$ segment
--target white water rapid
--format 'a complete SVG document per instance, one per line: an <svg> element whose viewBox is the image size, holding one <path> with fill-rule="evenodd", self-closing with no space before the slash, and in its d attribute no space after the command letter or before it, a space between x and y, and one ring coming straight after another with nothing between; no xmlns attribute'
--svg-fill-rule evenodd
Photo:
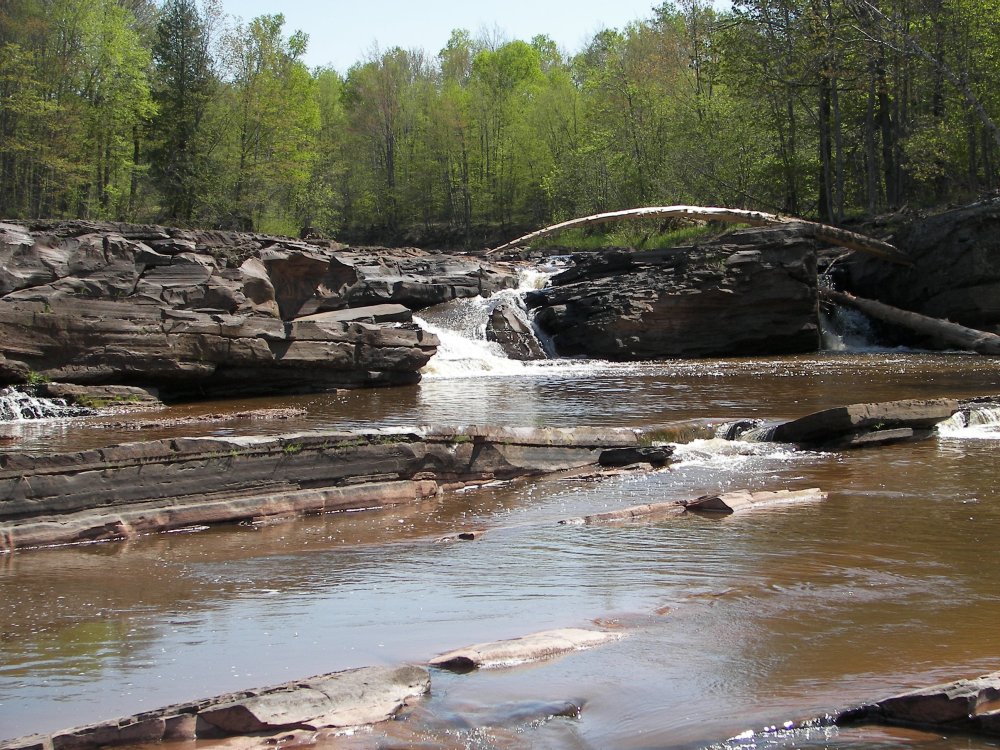
<svg viewBox="0 0 1000 750"><path fill-rule="evenodd" d="M870 319L859 311L835 305L828 311L821 306L819 314L822 345L824 350L838 352L854 352L879 351L883 349L876 344L877 339Z"/></svg>
<svg viewBox="0 0 1000 750"><path fill-rule="evenodd" d="M0 389L0 422L18 422L45 419L78 416L92 412L82 407L68 405L64 400L40 397L13 387Z"/></svg>
<svg viewBox="0 0 1000 750"><path fill-rule="evenodd" d="M936 429L941 437L950 438L994 440L1000 440L1000 406L990 405L984 405L957 412L949 419L939 424Z"/></svg>
<svg viewBox="0 0 1000 750"><path fill-rule="evenodd" d="M503 304L520 311L521 318L530 324L530 318L524 304L524 295L527 291L542 288L554 272L543 268L532 268L520 270L518 288L498 291L489 298L478 297L455 300L425 311L413 319L423 328L439 337L440 345L436 354L421 372L428 378L464 378L480 376L516 376L554 368L593 371L595 363L578 360L550 360L520 361L508 358L497 343L487 341L486 332L489 316L496 307ZM536 334L543 349L552 352L549 342L536 330Z"/></svg>

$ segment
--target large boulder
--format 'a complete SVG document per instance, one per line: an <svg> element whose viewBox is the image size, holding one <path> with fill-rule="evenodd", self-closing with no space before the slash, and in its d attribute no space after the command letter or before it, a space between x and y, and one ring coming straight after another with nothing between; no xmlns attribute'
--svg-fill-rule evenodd
<svg viewBox="0 0 1000 750"><path fill-rule="evenodd" d="M837 280L841 286L859 296L878 300L896 307L991 332L1000 334L1000 199L994 199L896 225L889 219L868 229L870 233L892 234L891 240L907 253L913 265L908 267L892 263L856 252L848 262L839 264L844 270Z"/></svg>
<svg viewBox="0 0 1000 750"><path fill-rule="evenodd" d="M815 351L820 347L816 279L816 243L799 228L790 226L737 231L700 246L641 252L618 249L575 257L576 266L552 278L552 287L527 294L527 305L537 309L535 321L550 336L559 356L583 355L618 360L636 360L675 357L770 355Z"/></svg>
<svg viewBox="0 0 1000 750"><path fill-rule="evenodd" d="M411 322L410 309L517 284L514 272L473 258L453 258L419 250L350 250L329 242L312 243L249 233L180 230L167 227L73 222L0 223L0 384L23 381L31 371L57 381L85 384L123 384L155 387L167 398L412 383L436 349L437 339Z"/></svg>

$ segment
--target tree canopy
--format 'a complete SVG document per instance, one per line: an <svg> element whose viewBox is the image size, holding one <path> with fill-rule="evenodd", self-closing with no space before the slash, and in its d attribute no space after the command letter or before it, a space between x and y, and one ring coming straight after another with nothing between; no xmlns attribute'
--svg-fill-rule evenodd
<svg viewBox="0 0 1000 750"><path fill-rule="evenodd" d="M99 217L291 233L397 233L440 226L476 245L487 228L520 228L643 205L708 204L809 216L834 225L853 215L951 201L997 189L1000 178L1000 0L737 0L724 12L703 0L667 1L627 28L601 30L580 50L569 53L541 34L528 41L470 34L458 28L440 52L375 48L344 73L303 64L308 35L287 29L280 12L245 21L224 17L213 0L9 0L0 7L0 217Z"/></svg>

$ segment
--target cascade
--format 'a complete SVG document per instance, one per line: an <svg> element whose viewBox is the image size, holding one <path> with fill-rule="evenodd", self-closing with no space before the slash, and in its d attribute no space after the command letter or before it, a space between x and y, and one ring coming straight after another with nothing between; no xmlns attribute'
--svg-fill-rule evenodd
<svg viewBox="0 0 1000 750"><path fill-rule="evenodd" d="M92 414L93 410L83 407L69 405L62 399L51 399L37 396L14 387L0 389L0 421L11 422L86 415Z"/></svg>
<svg viewBox="0 0 1000 750"><path fill-rule="evenodd" d="M1000 405L994 404L984 404L971 406L955 413L952 417L937 425L937 431L942 437L984 439L1000 439Z"/></svg>
<svg viewBox="0 0 1000 750"><path fill-rule="evenodd" d="M532 325L525 307L523 297L525 292L543 287L554 271L541 268L521 269L519 276L519 286L515 289L500 290L488 298L481 297L457 299L424 311L413 318L420 326L439 337L440 344L437 352L422 372L425 376L440 377L462 377L478 375L517 375L546 365L546 360L524 361L509 358L498 343L487 340L487 326L491 313L501 305L519 318L525 327L533 331L542 350L551 355L551 345Z"/></svg>
<svg viewBox="0 0 1000 750"><path fill-rule="evenodd" d="M879 348L875 342L876 336L870 320L859 311L836 305L821 305L819 316L822 345L826 351L871 351Z"/></svg>

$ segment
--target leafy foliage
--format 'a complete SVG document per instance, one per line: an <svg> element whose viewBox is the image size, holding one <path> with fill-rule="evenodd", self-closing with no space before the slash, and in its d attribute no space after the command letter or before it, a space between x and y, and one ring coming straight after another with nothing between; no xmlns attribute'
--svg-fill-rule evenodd
<svg viewBox="0 0 1000 750"><path fill-rule="evenodd" d="M343 75L326 67L310 71L302 61L309 39L301 32L286 33L283 15L263 15L246 22L224 18L210 0L43 0L10 0L0 7L0 215L148 219L277 232L362 233L402 237L412 228L447 229L470 245L482 244L484 226L511 230L594 212L657 204L698 203L779 211L837 222L847 215L961 198L1000 186L1000 0L735 0L731 10L721 12L705 0L666 1L645 20L597 33L583 49L570 56L544 35L527 41L482 37L458 29L435 57L419 50L375 49ZM620 238L639 245L650 240L648 227Z"/></svg>

